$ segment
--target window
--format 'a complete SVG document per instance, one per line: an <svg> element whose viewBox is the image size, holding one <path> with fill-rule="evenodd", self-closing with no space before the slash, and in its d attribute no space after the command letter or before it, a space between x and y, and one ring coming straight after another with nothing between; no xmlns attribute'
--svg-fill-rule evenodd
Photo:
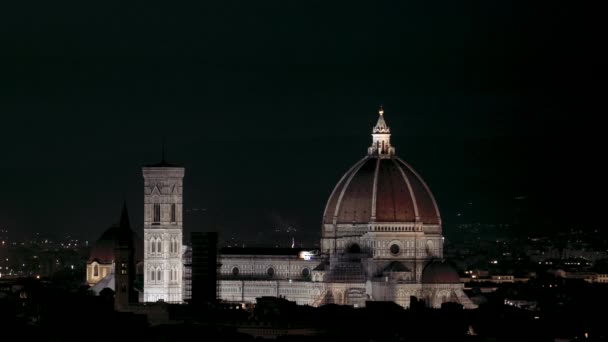
<svg viewBox="0 0 608 342"><path fill-rule="evenodd" d="M432 255L434 254L433 245L433 241L431 240L427 240L426 247L427 256L428 255Z"/></svg>
<svg viewBox="0 0 608 342"><path fill-rule="evenodd" d="M155 279L155 271L153 270L151 270L150 275L151 281L154 281Z"/></svg>
<svg viewBox="0 0 608 342"><path fill-rule="evenodd" d="M399 245L395 244L393 244L390 246L390 250L391 254L396 255L398 255L400 251L400 249Z"/></svg>
<svg viewBox="0 0 608 342"><path fill-rule="evenodd" d="M176 206L175 204L171 204L170 219L171 222L174 223L176 222Z"/></svg>
<svg viewBox="0 0 608 342"><path fill-rule="evenodd" d="M174 240L175 239L171 238L170 245L170 253L171 253L175 252L173 250L174 244Z"/></svg>
<svg viewBox="0 0 608 342"><path fill-rule="evenodd" d="M93 275L94 277L98 277L99 275L99 266L98 264L94 264L93 269Z"/></svg>
<svg viewBox="0 0 608 342"><path fill-rule="evenodd" d="M274 268L271 267L267 269L267 274L270 278L274 277L275 273L275 272Z"/></svg>
<svg viewBox="0 0 608 342"><path fill-rule="evenodd" d="M151 249L151 253L156 253L156 250L155 245L156 247L155 240L153 239L151 239L150 243Z"/></svg>
<svg viewBox="0 0 608 342"><path fill-rule="evenodd" d="M162 253L162 244L160 239L158 239L157 242L157 253Z"/></svg>
<svg viewBox="0 0 608 342"><path fill-rule="evenodd" d="M153 218L153 224L159 224L161 215L160 214L160 205L159 203L155 203L153 207L153 213L154 217Z"/></svg>
<svg viewBox="0 0 608 342"><path fill-rule="evenodd" d="M301 273L304 278L308 278L310 274L310 270L308 268L304 268Z"/></svg>
<svg viewBox="0 0 608 342"><path fill-rule="evenodd" d="M238 276L240 272L239 268L237 267L233 267L232 270L232 275L234 276Z"/></svg>
<svg viewBox="0 0 608 342"><path fill-rule="evenodd" d="M127 264L125 263L121 263L121 274L126 275L127 273Z"/></svg>
<svg viewBox="0 0 608 342"><path fill-rule="evenodd" d="M157 272L157 280L160 281L162 280L162 274L160 269L158 269Z"/></svg>

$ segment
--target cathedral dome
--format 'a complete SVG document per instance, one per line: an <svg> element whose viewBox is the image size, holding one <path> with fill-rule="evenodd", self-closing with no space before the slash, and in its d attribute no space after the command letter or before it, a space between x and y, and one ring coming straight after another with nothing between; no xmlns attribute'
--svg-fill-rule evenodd
<svg viewBox="0 0 608 342"><path fill-rule="evenodd" d="M461 283L460 278L458 274L447 262L435 260L429 263L422 271L422 280L421 278L423 284L442 284L457 283Z"/></svg>
<svg viewBox="0 0 608 342"><path fill-rule="evenodd" d="M373 144L368 150L368 155L353 166L340 180L332 192L325 208L323 220L323 224L364 224L372 222L400 223L405 222L440 225L441 221L438 207L430 190L424 181L411 166L395 155L395 150L390 144L390 131L384 119L383 110L381 110L378 122L373 131Z"/></svg>

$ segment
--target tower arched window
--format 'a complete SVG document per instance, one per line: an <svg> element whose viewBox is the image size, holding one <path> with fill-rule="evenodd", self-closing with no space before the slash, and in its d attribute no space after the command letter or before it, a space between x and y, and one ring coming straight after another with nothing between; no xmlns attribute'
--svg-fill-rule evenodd
<svg viewBox="0 0 608 342"><path fill-rule="evenodd" d="M175 204L171 204L170 217L170 221L173 223L177 222L176 221L176 206Z"/></svg>
<svg viewBox="0 0 608 342"><path fill-rule="evenodd" d="M151 253L156 253L156 247L155 249L156 245L155 240L152 238L150 241L150 245Z"/></svg>
<svg viewBox="0 0 608 342"><path fill-rule="evenodd" d="M155 203L153 206L153 224L160 224L161 212L160 204L159 203Z"/></svg>
<svg viewBox="0 0 608 342"><path fill-rule="evenodd" d="M98 277L99 275L99 265L95 263L93 267L93 275L94 277Z"/></svg>
<svg viewBox="0 0 608 342"><path fill-rule="evenodd" d="M162 243L160 239L157 239L157 253L162 253Z"/></svg>
<svg viewBox="0 0 608 342"><path fill-rule="evenodd" d="M162 280L162 275L160 267L157 271L157 280L160 281Z"/></svg>
<svg viewBox="0 0 608 342"><path fill-rule="evenodd" d="M154 281L155 279L155 271L153 268L150 273L150 277L151 281Z"/></svg>

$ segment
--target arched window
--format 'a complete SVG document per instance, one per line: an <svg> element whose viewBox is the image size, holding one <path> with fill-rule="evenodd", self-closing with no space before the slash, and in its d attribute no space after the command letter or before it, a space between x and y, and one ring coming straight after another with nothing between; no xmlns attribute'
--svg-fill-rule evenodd
<svg viewBox="0 0 608 342"><path fill-rule="evenodd" d="M271 267L267 269L267 273L268 277L272 278L273 276L274 278L275 272L274 268Z"/></svg>
<svg viewBox="0 0 608 342"><path fill-rule="evenodd" d="M433 241L431 240L427 240L426 245L426 249L427 255L433 255L434 253L434 249L433 251L434 246L433 245Z"/></svg>
<svg viewBox="0 0 608 342"><path fill-rule="evenodd" d="M151 282L152 281L156 280L155 279L155 271L152 269L150 273Z"/></svg>
<svg viewBox="0 0 608 342"><path fill-rule="evenodd" d="M177 222L176 221L176 206L175 204L171 204L170 217L170 221L173 223Z"/></svg>
<svg viewBox="0 0 608 342"><path fill-rule="evenodd" d="M98 277L99 275L99 265L95 263L93 267L93 275L94 277Z"/></svg>
<svg viewBox="0 0 608 342"><path fill-rule="evenodd" d="M160 268L157 270L157 280L160 281L162 280L162 274Z"/></svg>
<svg viewBox="0 0 608 342"><path fill-rule="evenodd" d="M157 239L157 253L162 253L162 244L160 239Z"/></svg>
<svg viewBox="0 0 608 342"><path fill-rule="evenodd" d="M170 245L170 253L173 253L173 246L174 248L173 242L174 240L175 239L171 238Z"/></svg>
<svg viewBox="0 0 608 342"><path fill-rule="evenodd" d="M352 253L354 254L361 253L361 251L360 246L356 243L354 243L350 245L347 250L347 253Z"/></svg>
<svg viewBox="0 0 608 342"><path fill-rule="evenodd" d="M154 238L153 240L152 238L150 242L151 249L151 253L156 253L155 242Z"/></svg>
<svg viewBox="0 0 608 342"><path fill-rule="evenodd" d="M161 219L161 210L160 205L159 203L155 203L153 206L153 224L159 224Z"/></svg>
<svg viewBox="0 0 608 342"><path fill-rule="evenodd" d="M233 267L232 270L232 275L234 276L238 276L240 272L239 268L237 267Z"/></svg>

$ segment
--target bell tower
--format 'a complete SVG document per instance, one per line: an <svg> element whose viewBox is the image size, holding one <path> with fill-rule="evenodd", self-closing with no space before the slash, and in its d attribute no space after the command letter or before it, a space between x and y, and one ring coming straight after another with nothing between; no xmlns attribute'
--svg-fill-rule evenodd
<svg viewBox="0 0 608 342"><path fill-rule="evenodd" d="M178 303L183 302L182 259L183 200L183 179L185 171L183 167L169 164L163 159L160 163L143 167L142 172L144 180L144 302L155 302L160 301Z"/></svg>
<svg viewBox="0 0 608 342"><path fill-rule="evenodd" d="M129 217L125 200L122 212L115 243L114 252L114 258L115 268L114 272L115 280L115 308L119 310L127 308L131 303L136 302L137 297L134 289L135 271L133 233L130 227Z"/></svg>

